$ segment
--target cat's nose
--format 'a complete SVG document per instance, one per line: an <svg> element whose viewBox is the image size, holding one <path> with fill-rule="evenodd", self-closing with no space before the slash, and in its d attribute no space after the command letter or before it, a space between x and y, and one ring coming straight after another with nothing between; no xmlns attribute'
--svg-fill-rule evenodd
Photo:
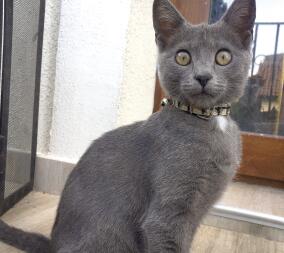
<svg viewBox="0 0 284 253"><path fill-rule="evenodd" d="M207 74L203 75L196 75L195 78L203 88L207 85L208 81L210 81L212 79L212 75L210 74Z"/></svg>

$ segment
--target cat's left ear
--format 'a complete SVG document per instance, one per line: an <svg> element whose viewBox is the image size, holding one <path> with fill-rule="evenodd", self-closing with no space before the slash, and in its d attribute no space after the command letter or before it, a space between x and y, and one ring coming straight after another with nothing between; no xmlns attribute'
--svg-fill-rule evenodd
<svg viewBox="0 0 284 253"><path fill-rule="evenodd" d="M156 35L156 40L158 44L158 45L162 46L167 44L170 38L176 33L177 29L181 27L186 21L183 17L173 5L170 1L171 0L154 0L153 9L153 23Z"/></svg>
<svg viewBox="0 0 284 253"><path fill-rule="evenodd" d="M243 44L247 49L250 45L253 37L253 32L254 24L256 16L256 5L255 0L235 0L230 7L223 17L222 20L230 26L234 31L238 33L238 34L241 38Z"/></svg>

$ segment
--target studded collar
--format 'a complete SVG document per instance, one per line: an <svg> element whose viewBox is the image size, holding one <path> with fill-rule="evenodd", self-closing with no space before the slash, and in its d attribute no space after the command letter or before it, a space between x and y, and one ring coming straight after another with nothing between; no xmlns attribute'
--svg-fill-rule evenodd
<svg viewBox="0 0 284 253"><path fill-rule="evenodd" d="M173 106L185 112L196 116L201 119L208 120L215 116L230 116L231 106L230 104L224 104L210 108L205 109L201 109L194 107L193 106L184 104L176 100L170 99L168 98L164 98L161 102L162 107L169 106Z"/></svg>

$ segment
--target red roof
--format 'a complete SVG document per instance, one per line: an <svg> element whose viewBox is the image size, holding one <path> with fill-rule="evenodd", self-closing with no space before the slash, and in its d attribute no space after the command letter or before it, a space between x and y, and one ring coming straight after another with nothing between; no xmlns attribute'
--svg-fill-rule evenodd
<svg viewBox="0 0 284 253"><path fill-rule="evenodd" d="M284 76L284 54L278 54L277 56L276 54L275 66L275 70L274 83L272 79L273 71L273 65L274 55L270 55L266 56L263 62L259 65L259 69L257 75L259 77L262 79L262 86L259 92L260 97L261 96L270 96L271 90L271 85L272 87L272 96L279 96L283 92Z"/></svg>

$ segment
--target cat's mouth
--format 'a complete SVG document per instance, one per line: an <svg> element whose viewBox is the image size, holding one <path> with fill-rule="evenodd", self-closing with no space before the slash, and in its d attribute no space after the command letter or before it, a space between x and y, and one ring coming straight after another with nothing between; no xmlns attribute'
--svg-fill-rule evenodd
<svg viewBox="0 0 284 253"><path fill-rule="evenodd" d="M221 92L221 89L215 90L214 86L217 86L213 84L209 84L204 87L202 87L198 84L196 83L192 83L194 84L187 84L181 85L181 90L183 94L187 97L189 97L194 98L192 97L199 98L215 98L219 96Z"/></svg>
<svg viewBox="0 0 284 253"><path fill-rule="evenodd" d="M201 87L200 85L196 83L191 83L193 84L186 83L188 84L181 85L181 91L182 95L188 103L197 107L204 108L215 106L216 104L220 99L220 97L222 97L224 93L223 84L222 86L217 83L208 83L205 87Z"/></svg>
<svg viewBox="0 0 284 253"><path fill-rule="evenodd" d="M201 92L198 94L202 96L206 96L215 97L203 88Z"/></svg>
<svg viewBox="0 0 284 253"><path fill-rule="evenodd" d="M213 94L208 91L204 89L201 90L201 91L193 93L190 94L190 97L194 97L201 98L209 97L213 98L215 97L214 94Z"/></svg>
<svg viewBox="0 0 284 253"><path fill-rule="evenodd" d="M209 91L205 89L199 89L197 92L197 90L189 92L184 92L183 95L186 99L188 102L188 103L200 108L205 108L215 106L217 101L219 97L218 94Z"/></svg>

